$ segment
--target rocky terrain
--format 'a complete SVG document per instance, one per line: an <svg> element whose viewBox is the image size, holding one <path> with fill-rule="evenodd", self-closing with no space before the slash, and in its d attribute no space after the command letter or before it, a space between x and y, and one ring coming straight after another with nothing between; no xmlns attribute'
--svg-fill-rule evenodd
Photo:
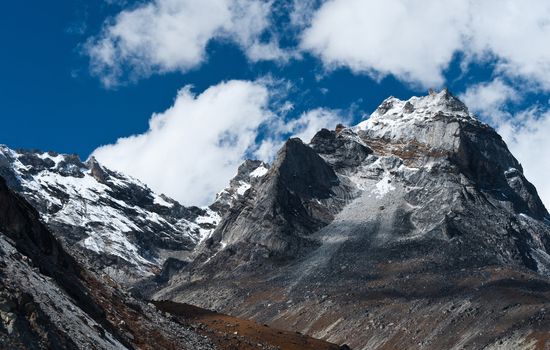
<svg viewBox="0 0 550 350"><path fill-rule="evenodd" d="M265 175L269 166L261 161L246 161L227 187L219 193L211 208L185 207L169 197L154 192L138 180L104 167L93 158L83 163L78 156L33 150L13 150L0 145L0 176L4 177L9 187L23 196L38 210L43 220L68 251L90 270L107 274L117 282L129 287L138 281L151 276L156 276L163 266L181 265L189 261L189 255L201 240L210 235L222 216L244 193L249 187Z"/></svg>
<svg viewBox="0 0 550 350"><path fill-rule="evenodd" d="M229 184L225 189L218 193L214 202L210 205L210 209L212 210L220 216L225 215L229 209L233 207L244 195L248 189L255 185L268 173L269 165L261 161L255 160L246 160L238 169L236 175L230 180Z"/></svg>
<svg viewBox="0 0 550 350"><path fill-rule="evenodd" d="M475 118L462 102L445 90L405 101L390 97L365 121L355 127L319 131L308 145L297 139L289 139L264 177L252 185L227 211L213 233L195 249L192 262L171 273L171 279L148 291L151 298L189 303L340 343L346 343L355 349L482 349L549 348L550 316L550 223L548 213L532 184L524 177L522 168L495 130Z"/></svg>
<svg viewBox="0 0 550 350"><path fill-rule="evenodd" d="M9 189L0 177L0 349L188 349L193 350L238 349L243 348L238 344L254 344L253 348L274 349L297 349L287 344L300 343L300 349L340 349L335 345L301 335L290 335L268 327L256 326L260 331L239 334L235 327L241 323L246 323L249 332L253 323L219 314L213 314L198 308L189 309L182 305L173 303L170 309L159 309L155 305L133 298L113 280L106 276L100 277L84 269L68 254L50 231L41 223L39 213L23 199ZM200 323L194 319L197 313L210 315L208 323ZM232 322L232 328L218 329L212 326L221 322Z"/></svg>
<svg viewBox="0 0 550 350"><path fill-rule="evenodd" d="M161 315L155 308L137 300L122 292L114 283L110 285L80 267L43 224L39 221L39 214L23 199L7 188L4 179L0 179L0 349L154 349L163 348L212 349L216 348L209 340Z"/></svg>
<svg viewBox="0 0 550 350"><path fill-rule="evenodd" d="M470 113L465 105L446 90L405 101L389 97L367 120L354 127L337 126L335 130L321 129L308 144L299 139L288 139L271 165L248 159L208 208L185 207L128 176L107 169L92 158L85 162L72 155L0 148L0 348L207 349L550 349L550 217L532 184L523 176L523 169L497 133Z"/></svg>
<svg viewBox="0 0 550 350"><path fill-rule="evenodd" d="M340 346L306 336L298 332L281 330L272 328L265 324L259 324L255 322L234 317L203 309L187 304L176 303L169 301L162 301L153 303L161 310L170 313L181 324L190 326L200 334L204 335L213 341L215 345L221 349L250 350L260 349L277 350L303 350L307 349L318 350L350 350L347 345Z"/></svg>

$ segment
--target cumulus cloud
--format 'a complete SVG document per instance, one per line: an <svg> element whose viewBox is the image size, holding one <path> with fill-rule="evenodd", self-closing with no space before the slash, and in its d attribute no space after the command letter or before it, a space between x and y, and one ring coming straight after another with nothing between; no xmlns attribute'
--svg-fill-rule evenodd
<svg viewBox="0 0 550 350"><path fill-rule="evenodd" d="M492 81L475 84L469 87L464 93L459 96L462 101L473 111L483 116L493 125L499 125L511 117L510 113L506 111L506 106L511 102L519 102L521 99L520 93L509 85L498 78Z"/></svg>
<svg viewBox="0 0 550 350"><path fill-rule="evenodd" d="M381 2L357 0L332 0L324 3L315 13L308 28L302 33L301 48L319 56L327 67L348 67L355 72L369 74L376 79L391 74L404 81L424 87L437 87L444 83L444 72L457 53L462 54L464 66L473 61L479 62L496 61L496 72L509 77L532 81L538 88L550 90L550 46L544 44L550 36L550 2L543 0L531 0L524 2L512 0L498 0L476 1L451 0L447 1L427 0L420 4L413 0L389 0Z"/></svg>
<svg viewBox="0 0 550 350"><path fill-rule="evenodd" d="M272 111L271 95L272 90L265 81L229 81L210 87L199 95L193 94L188 86L179 91L172 107L151 117L148 130L141 134L119 139L116 143L100 147L92 153L103 165L136 177L148 184L154 190L171 196L187 205L205 205L212 201L218 191L224 188L243 160L251 154L266 160L271 159L286 137L295 135L310 139L315 130L324 127L333 127L339 121L335 113L319 109L299 116L287 123ZM263 140L256 143L261 131Z"/></svg>
<svg viewBox="0 0 550 350"><path fill-rule="evenodd" d="M252 0L152 0L133 8L121 11L117 16L106 22L102 31L98 36L90 39L85 46L86 51L90 58L92 71L101 78L106 87L116 85L127 74L134 79L152 74L176 71L186 71L200 65L206 58L206 47L212 39L230 40L241 46L252 61L268 59L284 59L286 55L273 40L265 42L261 40L261 35L269 30L270 22L271 1Z"/></svg>
<svg viewBox="0 0 550 350"><path fill-rule="evenodd" d="M550 138L548 138L548 130L550 130L550 110L537 107L531 108L517 112L510 112L509 104L519 103L523 98L523 94L497 78L492 81L475 84L468 88L460 97L473 112L480 115L486 121L493 125L506 142L510 150L523 166L526 177L535 185L543 202L550 208L550 183L547 179L550 172L550 163L543 160L548 158L548 150L550 150Z"/></svg>
<svg viewBox="0 0 550 350"><path fill-rule="evenodd" d="M231 81L211 87L196 97L188 87L180 90L172 107L161 113L153 115L149 123L149 130L142 134L119 139L115 144L104 146L95 150L93 154L102 164L137 177L151 186L154 190L170 195L186 204L206 204L208 199L213 198L216 192L223 188L241 162L243 157L255 144L258 127L273 116L267 107L269 98L267 88L258 83L239 81Z"/></svg>

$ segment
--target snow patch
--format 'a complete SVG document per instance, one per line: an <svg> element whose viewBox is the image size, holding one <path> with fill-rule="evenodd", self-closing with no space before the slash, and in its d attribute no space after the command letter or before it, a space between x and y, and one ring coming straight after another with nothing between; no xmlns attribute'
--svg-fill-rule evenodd
<svg viewBox="0 0 550 350"><path fill-rule="evenodd" d="M159 205L171 208L172 206L173 208L174 204L169 202L168 202L161 197L163 196L158 195L154 195L154 198L153 203Z"/></svg>
<svg viewBox="0 0 550 350"><path fill-rule="evenodd" d="M268 171L268 169L262 165L260 166L250 173L250 177L262 177L266 175Z"/></svg>
<svg viewBox="0 0 550 350"><path fill-rule="evenodd" d="M384 177L378 182L376 183L375 188L370 192L374 194L375 194L378 199L382 198L383 197L388 193L393 190L395 190L395 187L391 184L392 180L389 174L390 173L385 173Z"/></svg>
<svg viewBox="0 0 550 350"><path fill-rule="evenodd" d="M243 181L240 181L240 185L237 189L237 194L241 196L244 195L247 190L250 189L251 186L252 185Z"/></svg>
<svg viewBox="0 0 550 350"><path fill-rule="evenodd" d="M55 163L54 168L56 168L60 162L64 160L64 156L60 154L59 154L56 156L52 156L47 152L45 152L41 154L37 154L38 157L44 160L46 159L50 159L51 160Z"/></svg>

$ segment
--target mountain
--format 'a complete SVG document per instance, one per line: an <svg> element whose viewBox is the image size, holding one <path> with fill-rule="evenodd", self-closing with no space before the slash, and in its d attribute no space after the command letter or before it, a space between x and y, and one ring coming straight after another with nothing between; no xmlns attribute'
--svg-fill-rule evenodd
<svg viewBox="0 0 550 350"><path fill-rule="evenodd" d="M188 327L184 327L160 314L156 309L123 293L113 283L109 284L86 271L69 255L46 227L41 223L39 213L23 199L8 189L4 179L0 179L0 348L5 349L136 349L180 348L209 350L216 348L210 340L204 338Z"/></svg>
<svg viewBox="0 0 550 350"><path fill-rule="evenodd" d="M66 251L40 219L40 214L24 199L8 188L4 179L0 176L0 349L191 349L195 350L264 349L294 349L298 346L305 350L339 350L339 346L299 334L281 331L244 320L177 303L155 305L133 298L108 276L99 276L85 269Z"/></svg>
<svg viewBox="0 0 550 350"><path fill-rule="evenodd" d="M207 208L185 207L174 200L154 192L137 180L101 166L94 158L82 163L76 155L67 155L50 152L15 150L0 145L0 176L5 178L9 187L21 194L39 211L43 220L67 250L89 269L107 274L119 283L129 285L138 280L156 274L168 259L184 261L200 240L209 234L219 221L219 214Z"/></svg>
<svg viewBox="0 0 550 350"><path fill-rule="evenodd" d="M245 195L246 191L262 179L266 174L269 168L269 165L261 161L255 160L246 160L238 169L236 174L230 181L227 187L217 194L215 201L209 206L213 211L222 216L237 203L237 201Z"/></svg>
<svg viewBox="0 0 550 350"><path fill-rule="evenodd" d="M462 103L447 90L404 101L390 97L365 121L354 127L320 130L308 145L297 139L288 140L265 175L246 186L246 190L228 206L215 230L195 248L190 263L170 270L170 277L153 288L148 284L144 293L157 300L184 302L304 333L336 343L347 343L354 349L413 349L548 348L550 339L550 218L534 187L525 177L521 166L495 131L475 118Z"/></svg>
<svg viewBox="0 0 550 350"><path fill-rule="evenodd" d="M356 349L547 349L550 345L550 218L533 185L524 177L522 168L495 130L476 119L458 99L446 90L405 101L390 97L366 120L355 127L320 130L308 144L294 137L286 142L271 165L248 159L208 208L185 207L130 177L106 168L92 158L83 162L73 155L0 147L0 348L71 348L300 349L339 349L338 343Z"/></svg>

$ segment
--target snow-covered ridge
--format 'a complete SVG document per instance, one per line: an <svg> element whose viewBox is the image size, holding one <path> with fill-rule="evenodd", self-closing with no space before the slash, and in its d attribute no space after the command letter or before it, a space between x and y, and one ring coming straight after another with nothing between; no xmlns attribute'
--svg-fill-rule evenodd
<svg viewBox="0 0 550 350"><path fill-rule="evenodd" d="M155 193L138 180L102 167L94 158L82 163L77 156L35 151L15 151L0 145L0 175L4 177L10 187L24 196L40 213L43 220L70 251L87 259L89 264L108 273L121 282L151 274L161 267L166 258L173 257L184 259L200 240L208 235L218 223L219 215L209 208L184 207L174 200Z"/></svg>
<svg viewBox="0 0 550 350"><path fill-rule="evenodd" d="M438 93L432 92L427 96L413 97L406 101L391 97L385 100L368 119L355 126L353 130L368 132L370 136L388 139L413 139L435 146L439 146L431 136L442 138L441 132L446 130L449 124L465 122L482 125L460 100L451 94L448 90L445 89ZM426 129L427 124L435 135L428 135L422 128Z"/></svg>
<svg viewBox="0 0 550 350"><path fill-rule="evenodd" d="M392 96L383 101L381 105L370 115L370 118L358 124L356 128L362 130L374 127L380 123L402 123L414 120L419 121L427 121L437 115L450 115L467 119L476 119L469 112L466 106L446 89L436 93L431 91L429 95L419 97L415 96L405 101L399 99Z"/></svg>

